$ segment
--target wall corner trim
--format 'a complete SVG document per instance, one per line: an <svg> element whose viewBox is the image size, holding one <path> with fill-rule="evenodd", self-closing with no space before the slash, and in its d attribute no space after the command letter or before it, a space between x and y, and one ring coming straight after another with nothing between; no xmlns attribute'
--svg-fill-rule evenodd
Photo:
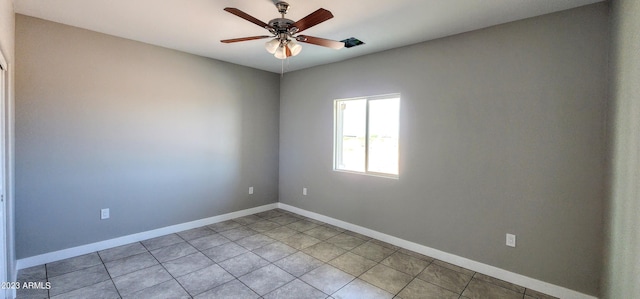
<svg viewBox="0 0 640 299"><path fill-rule="evenodd" d="M312 212L279 202L277 205L278 208L302 215L316 220L325 222L338 227L349 230L413 251L429 256L436 259L462 267L531 289L545 293L559 298L568 299L597 299L597 297L588 295L569 289L532 278L462 257L399 238L373 230L343 221Z"/></svg>
<svg viewBox="0 0 640 299"><path fill-rule="evenodd" d="M17 270L23 269L81 255L144 240L195 228L220 222L257 213L277 208L277 203L275 203L265 205L211 217L174 225L151 230L102 241L47 253L20 259L17 260Z"/></svg>

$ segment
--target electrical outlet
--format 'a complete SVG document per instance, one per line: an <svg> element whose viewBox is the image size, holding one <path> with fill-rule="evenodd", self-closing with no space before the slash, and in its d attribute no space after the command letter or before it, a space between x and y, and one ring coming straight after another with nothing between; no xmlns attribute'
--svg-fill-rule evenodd
<svg viewBox="0 0 640 299"><path fill-rule="evenodd" d="M249 194L253 194L254 192L254 187L249 187Z"/></svg>
<svg viewBox="0 0 640 299"><path fill-rule="evenodd" d="M101 220L109 219L110 217L110 212L109 208L104 208L106 209L101 209Z"/></svg>
<svg viewBox="0 0 640 299"><path fill-rule="evenodd" d="M302 194L306 196L307 194L307 188L306 187L302 189L304 190L302 192L304 193Z"/></svg>
<svg viewBox="0 0 640 299"><path fill-rule="evenodd" d="M506 237L506 245L512 247L516 247L516 236L513 234L508 234L507 232Z"/></svg>

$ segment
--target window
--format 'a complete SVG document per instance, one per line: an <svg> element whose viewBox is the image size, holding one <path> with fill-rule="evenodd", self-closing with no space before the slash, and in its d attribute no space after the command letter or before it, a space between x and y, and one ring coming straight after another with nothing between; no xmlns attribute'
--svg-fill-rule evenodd
<svg viewBox="0 0 640 299"><path fill-rule="evenodd" d="M398 168L399 155L398 150L400 94L391 95L335 100L334 104L335 116L334 149L334 170L344 171L392 177L397 177L399 173Z"/></svg>

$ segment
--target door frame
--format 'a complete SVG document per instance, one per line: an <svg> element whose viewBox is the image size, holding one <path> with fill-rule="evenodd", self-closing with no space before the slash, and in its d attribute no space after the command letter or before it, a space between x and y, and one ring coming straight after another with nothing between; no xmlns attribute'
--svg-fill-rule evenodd
<svg viewBox="0 0 640 299"><path fill-rule="evenodd" d="M5 282L9 278L8 267L9 263L8 259L7 236L7 189L8 185L7 168L7 123L8 115L7 111L9 95L9 76L8 65L1 50L0 52L0 282ZM3 296L7 298L7 290L3 290Z"/></svg>

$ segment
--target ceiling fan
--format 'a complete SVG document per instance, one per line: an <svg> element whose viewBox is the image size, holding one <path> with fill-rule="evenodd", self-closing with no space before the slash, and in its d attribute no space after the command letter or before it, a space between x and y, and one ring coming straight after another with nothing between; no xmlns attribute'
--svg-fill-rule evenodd
<svg viewBox="0 0 640 299"><path fill-rule="evenodd" d="M302 47L298 42L307 43L326 47L334 49L341 49L346 45L342 42L305 35L297 35L301 32L330 19L333 18L332 13L325 9L321 8L301 19L296 22L284 17L289 7L288 2L280 1L275 4L282 17L273 19L267 23L263 22L252 16L236 8L227 7L224 10L268 30L272 35L264 35L221 40L222 43L231 43L268 38L275 38L264 45L267 51L279 59L285 59L291 56L295 56L300 53Z"/></svg>

